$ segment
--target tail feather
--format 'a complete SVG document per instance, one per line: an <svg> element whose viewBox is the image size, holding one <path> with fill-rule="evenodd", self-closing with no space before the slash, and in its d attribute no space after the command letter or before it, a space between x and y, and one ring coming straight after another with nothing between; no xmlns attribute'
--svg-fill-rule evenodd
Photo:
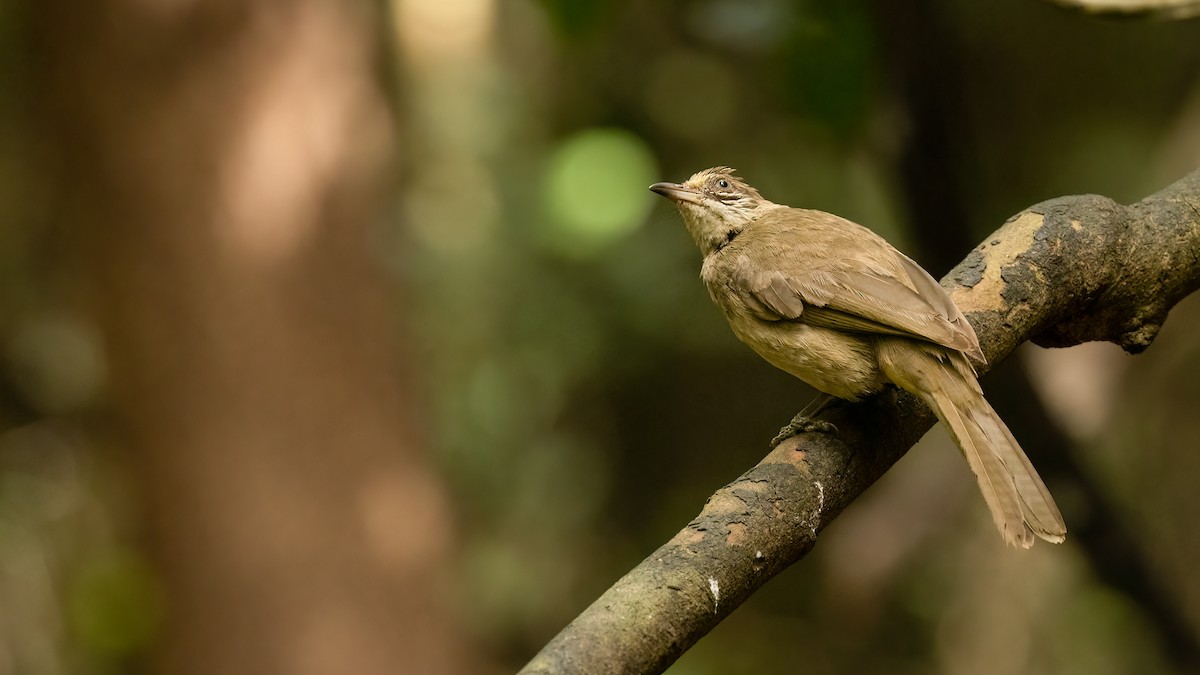
<svg viewBox="0 0 1200 675"><path fill-rule="evenodd" d="M895 341L888 350L881 350L881 365L888 376L898 385L923 399L947 427L977 478L981 492L997 527L1007 542L1022 549L1031 547L1036 537L1056 544L1065 540L1065 525L1055 502L1034 468L1007 427L983 396L969 364L961 354L947 352L938 348L899 343Z"/></svg>
<svg viewBox="0 0 1200 675"><path fill-rule="evenodd" d="M1016 485L1017 490L1022 499L1024 519L1039 538L1060 544L1065 538L1065 527L1063 519L1051 495L1036 470L1007 427L982 396L978 400L985 409L985 413L974 415L979 426L992 443L1003 460Z"/></svg>
<svg viewBox="0 0 1200 675"><path fill-rule="evenodd" d="M996 524L1006 542L1022 548L1029 548L1033 542L1032 531L1024 523L1022 501L1013 479L1008 473L1004 464L998 455L990 450L985 443L980 443L977 422L970 416L964 416L956 403L940 392L933 392L928 398L928 402L945 424L962 452L978 481L980 490Z"/></svg>

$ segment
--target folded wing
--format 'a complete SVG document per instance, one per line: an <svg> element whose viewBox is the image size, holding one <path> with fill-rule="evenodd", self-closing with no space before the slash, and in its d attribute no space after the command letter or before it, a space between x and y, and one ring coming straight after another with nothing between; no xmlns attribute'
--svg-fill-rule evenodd
<svg viewBox="0 0 1200 675"><path fill-rule="evenodd" d="M769 321L799 321L811 325L856 332L914 337L959 351L982 363L985 359L973 329L942 287L918 265L882 240L876 239L881 247L870 259L834 259L833 263L814 269L788 269L792 257L777 256L783 264L765 265L741 255L727 283L739 294L756 317Z"/></svg>

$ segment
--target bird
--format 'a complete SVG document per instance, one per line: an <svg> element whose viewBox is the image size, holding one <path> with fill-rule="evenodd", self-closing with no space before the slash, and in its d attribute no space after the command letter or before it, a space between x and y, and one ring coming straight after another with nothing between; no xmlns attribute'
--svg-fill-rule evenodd
<svg viewBox="0 0 1200 675"><path fill-rule="evenodd" d="M972 470L997 529L1008 544L1028 550L1036 540L1063 543L1067 529L1054 499L1009 429L984 397L972 362L987 363L974 330L948 294L924 269L870 229L830 213L778 204L766 199L732 169L722 166L699 171L682 183L658 182L649 189L673 201L702 255L701 279L738 338L774 366L796 377L823 393L818 410L834 400L861 401L893 385L914 395L930 407L947 429ZM835 431L831 425L806 417L810 405L775 441L801 430Z"/></svg>

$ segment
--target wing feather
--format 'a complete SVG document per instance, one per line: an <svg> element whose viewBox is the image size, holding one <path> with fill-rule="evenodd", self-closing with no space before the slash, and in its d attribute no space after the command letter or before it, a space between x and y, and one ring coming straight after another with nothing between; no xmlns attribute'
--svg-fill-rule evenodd
<svg viewBox="0 0 1200 675"><path fill-rule="evenodd" d="M875 234L848 221L819 212L789 209L801 232L783 233L778 241L757 242L757 254L752 261L743 248L726 277L726 285L741 297L756 317L771 321L798 321L817 326L866 333L909 336L960 351L981 362L985 361L973 329L942 287L918 265ZM837 257L837 252L853 245L862 252L863 236L876 244L855 257ZM796 255L796 241L833 255L813 256ZM812 218L830 221L813 229ZM754 227L740 236L754 238Z"/></svg>

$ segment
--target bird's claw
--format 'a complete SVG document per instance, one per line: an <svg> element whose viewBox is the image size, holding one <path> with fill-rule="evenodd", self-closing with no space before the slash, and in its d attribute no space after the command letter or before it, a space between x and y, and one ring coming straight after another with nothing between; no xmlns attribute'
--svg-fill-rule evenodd
<svg viewBox="0 0 1200 675"><path fill-rule="evenodd" d="M770 442L769 447L773 449L786 440L797 435L810 432L828 434L836 434L838 430L833 423L808 417L801 413L796 416L786 425L780 431Z"/></svg>

